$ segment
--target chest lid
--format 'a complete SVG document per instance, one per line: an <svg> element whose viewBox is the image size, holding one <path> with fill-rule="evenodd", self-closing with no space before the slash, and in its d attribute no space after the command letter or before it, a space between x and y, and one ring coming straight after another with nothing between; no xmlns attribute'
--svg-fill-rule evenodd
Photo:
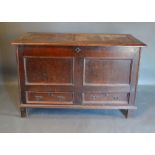
<svg viewBox="0 0 155 155"><path fill-rule="evenodd" d="M29 32L24 34L12 42L13 45L40 45L59 46L137 46L142 47L140 46L145 46L147 45L137 39L131 35L127 34L94 34L70 33L45 33L33 32Z"/></svg>

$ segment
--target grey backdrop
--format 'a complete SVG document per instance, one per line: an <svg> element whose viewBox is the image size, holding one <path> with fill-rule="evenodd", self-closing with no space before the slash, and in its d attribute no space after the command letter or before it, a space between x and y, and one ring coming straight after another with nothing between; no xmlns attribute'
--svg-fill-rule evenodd
<svg viewBox="0 0 155 155"><path fill-rule="evenodd" d="M16 48L12 46L11 47L10 42L23 33L28 32L59 32L92 33L128 33L133 35L148 45L147 47L143 48L142 53L142 57L140 67L140 71L139 84L144 85L154 85L155 83L155 28L155 23L0 23L0 84L9 83L17 83L16 64L15 49Z"/></svg>

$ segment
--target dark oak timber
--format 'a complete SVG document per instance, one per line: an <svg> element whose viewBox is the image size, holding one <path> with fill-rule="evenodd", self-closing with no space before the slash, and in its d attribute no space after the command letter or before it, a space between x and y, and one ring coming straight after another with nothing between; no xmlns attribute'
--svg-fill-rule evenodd
<svg viewBox="0 0 155 155"><path fill-rule="evenodd" d="M132 36L128 34L91 34L45 33L39 33L26 33L11 43L17 46L17 52L16 50L18 68L19 82L20 106L21 116L25 118L27 108L63 108L86 109L123 109L127 117L131 116L136 107L135 102L141 51L141 47L146 46L145 44Z"/></svg>
<svg viewBox="0 0 155 155"><path fill-rule="evenodd" d="M25 107L21 107L20 109L21 115L21 117L26 117L27 115L27 109Z"/></svg>

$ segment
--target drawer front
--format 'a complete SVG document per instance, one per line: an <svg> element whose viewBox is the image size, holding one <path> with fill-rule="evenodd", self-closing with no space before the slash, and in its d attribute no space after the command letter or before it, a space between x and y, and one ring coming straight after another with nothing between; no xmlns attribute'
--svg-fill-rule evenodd
<svg viewBox="0 0 155 155"><path fill-rule="evenodd" d="M73 93L71 92L53 92L55 93L51 92L26 92L26 95L27 103L34 103L49 104L73 104Z"/></svg>
<svg viewBox="0 0 155 155"><path fill-rule="evenodd" d="M98 93L93 93L89 92L91 93L87 92L89 93L83 93L83 104L128 104L129 94L125 93L100 93L102 92Z"/></svg>

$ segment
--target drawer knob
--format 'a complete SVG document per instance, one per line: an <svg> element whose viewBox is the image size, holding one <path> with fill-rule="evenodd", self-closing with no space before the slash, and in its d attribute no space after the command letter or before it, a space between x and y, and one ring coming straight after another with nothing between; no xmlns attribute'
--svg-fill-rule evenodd
<svg viewBox="0 0 155 155"><path fill-rule="evenodd" d="M53 96L53 94L54 93L50 92L49 91L48 96Z"/></svg>
<svg viewBox="0 0 155 155"><path fill-rule="evenodd" d="M57 96L57 97L59 101L63 101L65 99L64 96Z"/></svg>
<svg viewBox="0 0 155 155"><path fill-rule="evenodd" d="M94 101L97 97L96 96L92 96L92 97Z"/></svg>
<svg viewBox="0 0 155 155"><path fill-rule="evenodd" d="M76 53L79 53L81 50L78 46L75 50Z"/></svg>
<svg viewBox="0 0 155 155"><path fill-rule="evenodd" d="M116 96L112 98L115 100L118 100L119 98L120 97Z"/></svg>
<svg viewBox="0 0 155 155"><path fill-rule="evenodd" d="M107 93L104 94L107 98L108 94Z"/></svg>
<svg viewBox="0 0 155 155"><path fill-rule="evenodd" d="M40 101L44 99L43 98L42 96L35 96L36 101Z"/></svg>

